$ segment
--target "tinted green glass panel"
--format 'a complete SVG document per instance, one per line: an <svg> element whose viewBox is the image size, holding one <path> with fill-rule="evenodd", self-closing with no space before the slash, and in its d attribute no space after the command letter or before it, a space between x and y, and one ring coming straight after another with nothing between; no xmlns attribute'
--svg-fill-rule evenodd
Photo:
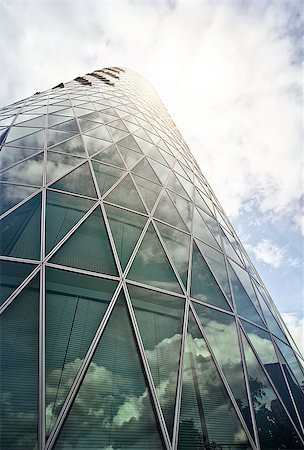
<svg viewBox="0 0 304 450"><path fill-rule="evenodd" d="M52 146L52 150L60 152L78 155L83 156L85 157L86 155L84 147L82 140L80 136L77 136L73 138L60 144L53 147Z"/></svg>
<svg viewBox="0 0 304 450"><path fill-rule="evenodd" d="M159 180L155 173L148 162L147 159L143 158L133 169L132 172L145 178L146 178L151 181L159 184Z"/></svg>
<svg viewBox="0 0 304 450"><path fill-rule="evenodd" d="M46 215L46 253L48 253L70 230L93 205L95 202L82 198L50 191L47 192Z"/></svg>
<svg viewBox="0 0 304 450"><path fill-rule="evenodd" d="M257 298L248 274L246 271L233 261L230 261L231 266L236 274L238 278L241 282L246 292L260 314L261 314L261 308L259 303L257 300Z"/></svg>
<svg viewBox="0 0 304 450"><path fill-rule="evenodd" d="M91 363L55 446L56 450L71 448L77 450L92 449L138 449L147 450L163 448L144 375L124 299L120 299L115 307L95 352Z"/></svg>
<svg viewBox="0 0 304 450"><path fill-rule="evenodd" d="M171 224L184 230L186 230L186 227L181 218L174 205L167 192L165 190L162 195L155 211L154 216L159 219Z"/></svg>
<svg viewBox="0 0 304 450"><path fill-rule="evenodd" d="M223 371L242 414L249 430L254 439L252 423L245 383L236 328L234 317L216 310L194 303L194 306L205 331L210 345L215 356Z"/></svg>
<svg viewBox="0 0 304 450"><path fill-rule="evenodd" d="M0 263L0 284L1 288L0 293L0 305L3 303L34 269L36 267L33 265L1 260Z"/></svg>
<svg viewBox="0 0 304 450"><path fill-rule="evenodd" d="M158 185L135 175L133 175L133 178L137 187L150 211L151 211L161 190L161 186Z"/></svg>
<svg viewBox="0 0 304 450"><path fill-rule="evenodd" d="M256 310L246 292L243 286L236 275L231 266L228 262L228 271L230 279L236 307L238 314L251 321L265 328L265 325Z"/></svg>
<svg viewBox="0 0 304 450"><path fill-rule="evenodd" d="M127 169L132 169L137 162L139 161L142 156L142 154L140 154L135 151L122 147L119 145L117 145L126 165L129 168Z"/></svg>
<svg viewBox="0 0 304 450"><path fill-rule="evenodd" d="M48 151L47 154L47 182L49 183L57 178L61 177L70 171L70 170L84 161L82 158L71 156L64 155L59 153Z"/></svg>
<svg viewBox="0 0 304 450"><path fill-rule="evenodd" d="M195 237L197 237L202 240L216 248L219 248L218 244L214 237L211 233L209 229L199 213L195 208L194 210L193 231Z"/></svg>
<svg viewBox="0 0 304 450"><path fill-rule="evenodd" d="M117 286L117 282L47 268L46 279L46 338L45 342L46 354L45 358L46 376L46 429L48 434L55 420L95 334L105 311Z"/></svg>
<svg viewBox="0 0 304 450"><path fill-rule="evenodd" d="M157 226L165 243L166 247L183 282L186 287L187 284L187 280L189 260L190 240L190 236L183 233L164 224L157 222Z"/></svg>
<svg viewBox="0 0 304 450"><path fill-rule="evenodd" d="M122 170L115 167L108 166L104 164L92 161L92 163L95 175L101 195L108 191L125 172Z"/></svg>
<svg viewBox="0 0 304 450"><path fill-rule="evenodd" d="M132 213L128 211L108 205L105 205L106 210L115 244L117 251L123 270L124 270L146 222L147 221L147 217Z"/></svg>
<svg viewBox="0 0 304 450"><path fill-rule="evenodd" d="M275 350L272 342L269 333L258 328L244 321L242 321L243 326L248 337L253 347L256 351L264 367L281 397L285 405L295 424L299 427L299 422L285 381L283 375ZM297 395L302 394L304 401L304 396L300 389Z"/></svg>
<svg viewBox="0 0 304 450"><path fill-rule="evenodd" d="M85 163L56 182L51 185L52 188L69 192L76 193L92 197L97 197L90 169L88 163Z"/></svg>
<svg viewBox="0 0 304 450"><path fill-rule="evenodd" d="M32 187L13 185L12 184L0 183L0 195L1 199L0 206L0 214L2 214L19 203L20 202L28 197L36 191L37 191L37 187Z"/></svg>
<svg viewBox="0 0 304 450"><path fill-rule="evenodd" d="M172 192L169 193L169 194L175 206L190 231L192 226L193 205L192 203L177 195Z"/></svg>
<svg viewBox="0 0 304 450"><path fill-rule="evenodd" d="M222 443L224 449L238 450L251 448L244 430L239 420L207 347L191 312L189 316L188 332L186 342L183 378L181 408L178 450L216 449L220 449Z"/></svg>
<svg viewBox="0 0 304 450"><path fill-rule="evenodd" d="M0 347L0 356L1 362L0 366L2 399L0 421L0 449L20 450L31 450L35 448L37 443L38 385L38 333L39 311L39 279L37 278L21 292L0 317L0 328L1 332Z"/></svg>
<svg viewBox="0 0 304 450"><path fill-rule="evenodd" d="M1 173L0 177L0 181L6 181L16 183L21 183L23 184L40 186L42 184L42 180L43 164L44 154L40 153L12 167Z"/></svg>
<svg viewBox="0 0 304 450"><path fill-rule="evenodd" d="M194 244L193 248L192 265L191 288L191 296L200 300L228 310L230 309L226 300L217 283L204 259L196 245Z"/></svg>
<svg viewBox="0 0 304 450"><path fill-rule="evenodd" d="M117 275L117 271L104 222L101 212L99 206L80 226L55 254L51 259L51 262L96 272L108 274Z"/></svg>
<svg viewBox="0 0 304 450"><path fill-rule="evenodd" d="M112 203L141 212L146 212L142 202L132 180L129 174L106 196L106 200Z"/></svg>
<svg viewBox="0 0 304 450"><path fill-rule="evenodd" d="M300 386L304 386L304 374L298 361L292 349L278 339L275 339L276 343L283 355L290 368L292 371Z"/></svg>
<svg viewBox="0 0 304 450"><path fill-rule="evenodd" d="M31 259L40 259L40 233L41 211L41 194L39 194L15 210L3 219L1 223L0 245L1 253L2 255L26 258Z"/></svg>
<svg viewBox="0 0 304 450"><path fill-rule="evenodd" d="M117 166L122 168L126 168L121 157L117 150L116 146L114 144L109 147L96 155L94 157L96 160Z"/></svg>
<svg viewBox="0 0 304 450"><path fill-rule="evenodd" d="M303 448L296 432L280 402L270 384L262 368L256 358L245 337L243 335L243 343L249 378L249 382L251 394L256 420L261 448L266 449L286 448L287 449L301 449Z"/></svg>
<svg viewBox="0 0 304 450"><path fill-rule="evenodd" d="M142 242L128 274L128 278L137 281L164 289L181 293L181 289L171 266L163 248L152 225L150 225Z"/></svg>
<svg viewBox="0 0 304 450"><path fill-rule="evenodd" d="M200 251L211 268L218 282L229 300L232 301L228 277L227 273L223 254L209 246L197 240L196 243Z"/></svg>
<svg viewBox="0 0 304 450"><path fill-rule="evenodd" d="M141 336L152 375L157 394L167 425L170 435L172 435L173 420L175 403L177 377L179 360L182 329L183 323L184 300L176 297L167 295L130 285L129 290Z"/></svg>

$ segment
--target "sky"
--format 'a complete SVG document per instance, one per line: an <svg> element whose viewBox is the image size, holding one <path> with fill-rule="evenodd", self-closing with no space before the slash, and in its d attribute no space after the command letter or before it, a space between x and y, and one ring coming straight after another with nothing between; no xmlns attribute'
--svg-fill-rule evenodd
<svg viewBox="0 0 304 450"><path fill-rule="evenodd" d="M134 69L147 78L157 91L195 157L237 232L300 348L304 351L304 306L303 243L304 225L301 210L303 206L303 157L302 153L303 83L301 32L303 28L303 14L300 0L267 0L141 1L116 1L64 0L40 1L0 0L0 44L1 68L0 107L106 66L119 66Z"/></svg>

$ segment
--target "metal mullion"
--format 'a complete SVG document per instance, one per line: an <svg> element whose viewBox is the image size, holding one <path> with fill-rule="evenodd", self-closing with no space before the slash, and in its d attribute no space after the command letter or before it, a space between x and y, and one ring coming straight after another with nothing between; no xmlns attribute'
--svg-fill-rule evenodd
<svg viewBox="0 0 304 450"><path fill-rule="evenodd" d="M132 303L129 294L125 280L123 284L124 291L128 309L134 333L137 346L139 350L141 361L142 362L149 391L151 395L154 408L153 408L156 413L162 434L167 450L171 450L171 445L170 438L168 433L166 424L159 401L157 396L151 371L147 360L143 343L141 337Z"/></svg>
<svg viewBox="0 0 304 450"><path fill-rule="evenodd" d="M251 350L254 354L267 380L281 404L284 410L290 421L297 433L302 443L303 444L304 444L304 440L302 436L300 434L291 417L281 397L271 379L267 372L264 368L264 365L260 359L255 349L251 343L251 341L247 339L247 335L241 324L240 325L240 329L241 327L243 333L246 337L246 341L250 347Z"/></svg>
<svg viewBox="0 0 304 450"><path fill-rule="evenodd" d="M129 279L126 279L126 282L129 284L151 290L152 291L163 294L177 297L182 299L185 300L185 295L174 291L170 291L151 285L144 284L144 283Z"/></svg>
<svg viewBox="0 0 304 450"><path fill-rule="evenodd" d="M236 303L235 305L234 295L230 278L228 271L228 267L226 251L224 247L223 238L221 233L220 238L223 252L224 256L224 263L231 295L232 303L233 310L235 314L235 323L237 334L238 343L240 351L241 361L244 376L246 392L247 394L248 402L253 429L257 450L261 450L260 445L258 431L256 421L255 412L251 395L247 365L243 347L243 344L239 327L239 319L237 314ZM220 226L218 220L215 220L218 222L218 226Z"/></svg>
<svg viewBox="0 0 304 450"><path fill-rule="evenodd" d="M184 230L174 225L167 222L165 222L161 219L154 216L154 219L159 222L165 225L169 226L173 229L183 233L189 236L191 235L189 231L188 230ZM182 218L183 224L184 222ZM179 212L178 214L180 215Z"/></svg>
<svg viewBox="0 0 304 450"><path fill-rule="evenodd" d="M21 258L12 256L1 255L0 258L0 260L7 261L18 262L32 264L33 266L33 267L38 265L41 262L38 260L34 260L25 258Z"/></svg>
<svg viewBox="0 0 304 450"><path fill-rule="evenodd" d="M234 407L236 413L246 433L250 443L255 450L256 446L253 440L250 433L246 423L240 411L233 394L229 384L220 365L217 360L211 346L208 341L205 331L202 326L198 316L194 307L190 302L190 308L195 319L197 325L205 341L208 350L215 365L219 375L225 387L229 397Z"/></svg>
<svg viewBox="0 0 304 450"><path fill-rule="evenodd" d="M126 278L134 259L142 242L148 228L151 222L151 217L149 217L145 225L142 230L141 235L140 235L134 248L132 253L131 254L128 262L124 270L124 278L125 276Z"/></svg>
<svg viewBox="0 0 304 450"><path fill-rule="evenodd" d="M7 216L23 205L25 203L30 200L35 196L42 191L42 187L40 186L41 187L32 186L21 184L6 183L6 184L10 184L12 186L20 186L36 188L37 189L37 190L21 201L8 210L3 213L0 217L0 220L4 219ZM2 184L1 182L0 185Z"/></svg>
<svg viewBox="0 0 304 450"><path fill-rule="evenodd" d="M227 310L215 305L209 303L202 300L197 299L191 296L189 300L193 303L197 303L198 304L209 308L215 310L229 315L235 317L235 313L236 312Z"/></svg>
<svg viewBox="0 0 304 450"><path fill-rule="evenodd" d="M44 262L48 262L49 260L54 254L69 238L82 224L94 211L96 209L97 209L100 203L97 201L71 229L69 231L53 248L44 259Z"/></svg>
<svg viewBox="0 0 304 450"><path fill-rule="evenodd" d="M142 217L149 218L149 214L148 212L144 213L139 211L136 211L132 209L127 208L127 207L110 202L106 200L104 200L102 201L106 208L107 205L115 207L131 213L134 213Z"/></svg>
<svg viewBox="0 0 304 450"><path fill-rule="evenodd" d="M91 197L84 195L73 192L64 191L56 188L56 189L53 188L49 186L48 188L48 192L52 192L59 193L66 195L68 195L74 197L81 198L93 201L98 201L98 199L93 197Z"/></svg>
<svg viewBox="0 0 304 450"><path fill-rule="evenodd" d="M302 431L303 437L304 435L304 426L296 404L290 387L284 370L282 364L280 360L280 351L276 345L272 335L270 332L270 335L271 341L276 353L279 365L280 365L281 371L283 375L287 389L297 416L299 422L301 433ZM282 355L289 370L291 370L289 366L283 355ZM298 381L297 384L299 385Z"/></svg>
<svg viewBox="0 0 304 450"><path fill-rule="evenodd" d="M54 263L46 262L45 265L50 268L55 269L59 269L65 271L89 276L93 276L97 278L105 279L119 282L120 280L118 276L116 276L94 272L83 269L76 268L68 266L62 266L64 265Z"/></svg>
<svg viewBox="0 0 304 450"><path fill-rule="evenodd" d="M110 243L111 248L116 264L118 271L119 276L122 280L123 274L123 270L120 261L119 256L117 252L115 244L110 226L107 215L105 209L104 205L101 201L100 206L107 233Z"/></svg>
<svg viewBox="0 0 304 450"><path fill-rule="evenodd" d="M122 288L122 281L120 281L110 302L103 316L91 343L88 350L83 359L80 367L72 384L61 409L59 413L56 421L45 445L45 450L51 450L53 447L60 432L66 418L71 408L86 374L97 347L99 343L115 305Z"/></svg>
<svg viewBox="0 0 304 450"><path fill-rule="evenodd" d="M47 188L54 183L58 181L71 173L77 169L81 166L85 164L87 160L85 158L81 158L81 162L71 168L70 169L69 171L63 174L62 174L56 178L46 183L46 188ZM60 154L62 153L56 152L53 153Z"/></svg>
<svg viewBox="0 0 304 450"><path fill-rule="evenodd" d="M0 307L0 315L3 314L7 307L11 306L10 305L14 300L32 280L37 274L40 270L41 266L41 263L39 263L28 276L22 283L18 285L18 286L12 293L2 304ZM20 262L19 259L18 262Z"/></svg>

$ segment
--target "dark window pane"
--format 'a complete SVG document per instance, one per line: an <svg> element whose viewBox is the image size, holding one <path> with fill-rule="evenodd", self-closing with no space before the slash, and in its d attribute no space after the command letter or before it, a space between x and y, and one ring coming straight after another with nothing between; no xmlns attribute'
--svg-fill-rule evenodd
<svg viewBox="0 0 304 450"><path fill-rule="evenodd" d="M14 185L12 184L0 183L0 195L1 199L0 206L0 214L2 214L10 209L16 205L20 202L28 197L36 191L37 191L37 187L31 187Z"/></svg>
<svg viewBox="0 0 304 450"><path fill-rule="evenodd" d="M94 171L97 182L101 195L105 194L116 182L120 178L122 177L125 172L123 170L93 161L92 162Z"/></svg>
<svg viewBox="0 0 304 450"><path fill-rule="evenodd" d="M93 197L97 197L91 173L88 163L85 163L56 182L51 185L52 188L69 192L88 196Z"/></svg>
<svg viewBox="0 0 304 450"><path fill-rule="evenodd" d="M73 156L69 156L62 154L49 151L47 153L47 182L49 183L54 180L64 175L70 171L70 170L84 161L84 159Z"/></svg>
<svg viewBox="0 0 304 450"><path fill-rule="evenodd" d="M88 448L98 450L108 448L126 449L131 448L144 450L159 449L163 448L151 402L149 393L143 373L137 347L134 338L124 299L122 297L116 305L102 336L70 412L62 429L54 448L58 450L70 448L81 450Z"/></svg>
<svg viewBox="0 0 304 450"><path fill-rule="evenodd" d="M35 268L35 266L30 264L26 264L8 261L0 260L0 284L1 288L0 295L0 305L4 302Z"/></svg>

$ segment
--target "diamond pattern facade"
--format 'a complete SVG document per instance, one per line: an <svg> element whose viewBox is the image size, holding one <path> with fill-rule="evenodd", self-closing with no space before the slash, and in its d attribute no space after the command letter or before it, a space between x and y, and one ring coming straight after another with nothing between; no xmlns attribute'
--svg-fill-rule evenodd
<svg viewBox="0 0 304 450"><path fill-rule="evenodd" d="M120 68L107 68L86 75L0 110L1 174L1 352L1 448L31 450L123 450L196 450L303 449L304 399L303 361L272 301L208 183L157 95L148 83L133 71Z"/></svg>

